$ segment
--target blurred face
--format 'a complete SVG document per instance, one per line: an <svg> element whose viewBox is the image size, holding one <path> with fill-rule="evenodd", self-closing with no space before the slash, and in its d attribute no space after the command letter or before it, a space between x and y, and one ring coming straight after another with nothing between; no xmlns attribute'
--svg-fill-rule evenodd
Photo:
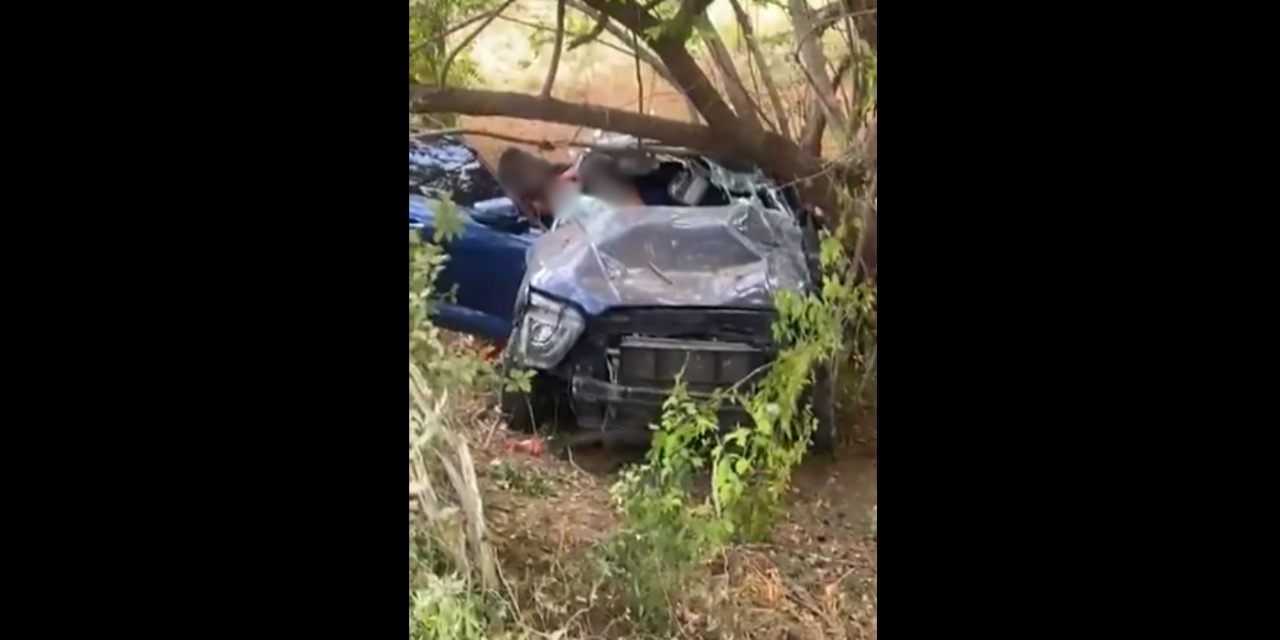
<svg viewBox="0 0 1280 640"><path fill-rule="evenodd" d="M588 156L579 168L579 176L585 190L602 199L616 203L640 203L640 199L633 182L621 174L613 160L602 156Z"/></svg>

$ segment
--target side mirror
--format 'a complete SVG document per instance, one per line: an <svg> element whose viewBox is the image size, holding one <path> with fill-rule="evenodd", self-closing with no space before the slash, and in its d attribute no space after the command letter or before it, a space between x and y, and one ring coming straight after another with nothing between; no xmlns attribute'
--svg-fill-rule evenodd
<svg viewBox="0 0 1280 640"><path fill-rule="evenodd" d="M485 226L508 233L517 234L527 232L530 227L530 222L520 211L514 202L506 198L492 200L475 203L469 212L473 220Z"/></svg>

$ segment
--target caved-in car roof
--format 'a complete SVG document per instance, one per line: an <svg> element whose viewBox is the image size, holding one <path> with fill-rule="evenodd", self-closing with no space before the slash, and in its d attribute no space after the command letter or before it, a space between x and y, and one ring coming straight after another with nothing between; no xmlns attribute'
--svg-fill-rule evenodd
<svg viewBox="0 0 1280 640"><path fill-rule="evenodd" d="M737 308L772 308L774 294L781 289L803 290L808 284L800 230L791 216L753 202L741 201L722 207L630 207L601 212L542 236L531 247L528 262L530 287L576 303L591 315L618 306L677 306Z"/></svg>

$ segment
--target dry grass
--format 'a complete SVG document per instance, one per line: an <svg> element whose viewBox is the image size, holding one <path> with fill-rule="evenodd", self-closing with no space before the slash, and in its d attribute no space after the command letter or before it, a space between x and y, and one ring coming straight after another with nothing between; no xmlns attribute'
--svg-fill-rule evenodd
<svg viewBox="0 0 1280 640"><path fill-rule="evenodd" d="M770 544L735 546L699 570L691 587L672 603L674 626L683 638L786 639L877 639L877 549L873 534L871 510L877 502L876 464L863 449L853 443L833 459L808 461L798 472L789 511L776 528ZM484 396L470 396L454 402L454 420L471 446L489 527L488 536L497 556L508 595L517 603L523 626L544 632L565 631L564 638L644 638L618 613L622 606L610 599L610 590L596 569L594 551L617 530L621 521L610 502L609 489L615 476L583 470L601 466L597 461L510 451L507 443L526 436L506 432ZM455 349L479 351L482 346L464 337L449 340ZM599 457L600 453L578 452L577 456Z"/></svg>

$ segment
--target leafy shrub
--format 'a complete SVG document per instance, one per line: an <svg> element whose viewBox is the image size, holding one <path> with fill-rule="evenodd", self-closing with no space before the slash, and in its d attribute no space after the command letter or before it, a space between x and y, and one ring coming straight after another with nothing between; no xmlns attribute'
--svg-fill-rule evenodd
<svg viewBox="0 0 1280 640"><path fill-rule="evenodd" d="M438 246L421 242L416 233L410 232L409 351L409 488L419 508L409 527L410 565L410 638L463 640L484 638L485 616L480 604L482 596L497 588L497 562L487 538L483 501L467 441L452 429L448 418L452 401L490 373L485 363L473 355L456 353L446 349L439 330L431 322L430 292L445 258ZM441 206L445 216L450 208Z"/></svg>
<svg viewBox="0 0 1280 640"><path fill-rule="evenodd" d="M784 292L776 299L779 315L773 335L783 349L761 381L748 393L696 402L680 383L665 403L652 446L643 464L625 471L612 490L625 526L602 549L605 570L620 581L630 617L653 629L669 625L670 604L679 596L694 570L734 539L757 540L767 538L783 506L794 470L806 454L816 421L807 403L816 367L863 360L852 355L866 339L873 343L875 291L871 284L854 281L852 265L844 252L844 229L822 239L823 286L810 293ZM718 407L732 399L747 409L748 423L722 435L716 415ZM702 498L693 490L698 474L710 471L711 493Z"/></svg>

